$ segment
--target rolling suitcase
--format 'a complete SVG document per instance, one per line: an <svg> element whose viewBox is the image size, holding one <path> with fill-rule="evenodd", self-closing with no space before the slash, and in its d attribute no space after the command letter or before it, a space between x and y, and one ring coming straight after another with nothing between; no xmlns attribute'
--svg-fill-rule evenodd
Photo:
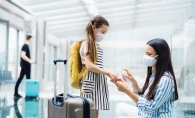
<svg viewBox="0 0 195 118"><path fill-rule="evenodd" d="M48 100L48 118L95 118L96 116L96 112L93 101L89 99L78 96L73 96L69 94L68 95L69 98L66 98L66 95L62 94L58 95L56 95L56 77L55 75L54 82L54 98ZM54 60L54 64L56 67L56 71L57 69L57 62L64 62L65 67L66 65L66 61L68 60Z"/></svg>
<svg viewBox="0 0 195 118"><path fill-rule="evenodd" d="M26 88L25 86L26 90L25 88L26 92L26 97L38 97L39 96L40 84L39 80L29 79L27 79L26 82Z"/></svg>

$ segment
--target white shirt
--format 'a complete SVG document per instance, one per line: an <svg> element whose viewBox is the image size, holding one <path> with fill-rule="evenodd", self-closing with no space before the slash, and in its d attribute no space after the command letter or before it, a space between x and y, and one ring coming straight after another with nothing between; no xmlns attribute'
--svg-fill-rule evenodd
<svg viewBox="0 0 195 118"><path fill-rule="evenodd" d="M86 65L85 64L85 54L86 54L88 50L87 43L88 42L84 41L81 43L80 49L80 53L82 64Z"/></svg>

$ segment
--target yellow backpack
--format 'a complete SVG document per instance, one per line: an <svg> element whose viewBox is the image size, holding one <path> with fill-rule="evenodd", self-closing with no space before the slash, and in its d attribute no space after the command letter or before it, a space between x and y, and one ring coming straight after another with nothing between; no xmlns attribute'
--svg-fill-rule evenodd
<svg viewBox="0 0 195 118"><path fill-rule="evenodd" d="M80 89L80 85L81 79L82 77L83 79L82 82L86 76L88 72L88 70L84 67L82 67L82 64L80 55L79 51L80 53L80 47L83 40L79 40L81 41L76 41L75 43L71 45L69 53L69 65L70 73L71 85L73 88Z"/></svg>

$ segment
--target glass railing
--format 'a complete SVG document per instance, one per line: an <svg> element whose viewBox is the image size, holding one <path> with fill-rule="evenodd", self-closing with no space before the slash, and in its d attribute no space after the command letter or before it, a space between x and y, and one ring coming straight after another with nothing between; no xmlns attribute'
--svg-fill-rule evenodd
<svg viewBox="0 0 195 118"><path fill-rule="evenodd" d="M195 112L195 32L195 14L192 16L172 34L172 57L175 75L176 76L178 89L179 95L179 99L176 105L176 114L175 114L177 118L183 118L189 116L194 116Z"/></svg>

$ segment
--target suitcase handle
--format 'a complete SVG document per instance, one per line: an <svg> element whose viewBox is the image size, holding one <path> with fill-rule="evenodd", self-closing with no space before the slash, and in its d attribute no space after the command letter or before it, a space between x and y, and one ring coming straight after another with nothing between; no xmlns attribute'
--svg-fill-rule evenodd
<svg viewBox="0 0 195 118"><path fill-rule="evenodd" d="M53 61L56 68L54 70L54 76L53 74L54 78L54 102L56 105L56 92L57 94L56 89L56 85L57 71L57 62L64 62L65 68L65 72L66 70L66 64L67 60L61 59L56 59ZM64 92L65 94L65 91ZM64 97L64 99L65 99L65 98Z"/></svg>
<svg viewBox="0 0 195 118"><path fill-rule="evenodd" d="M65 64L66 66L67 60L61 59L56 59L53 61L56 66L57 62L64 62L64 66Z"/></svg>

